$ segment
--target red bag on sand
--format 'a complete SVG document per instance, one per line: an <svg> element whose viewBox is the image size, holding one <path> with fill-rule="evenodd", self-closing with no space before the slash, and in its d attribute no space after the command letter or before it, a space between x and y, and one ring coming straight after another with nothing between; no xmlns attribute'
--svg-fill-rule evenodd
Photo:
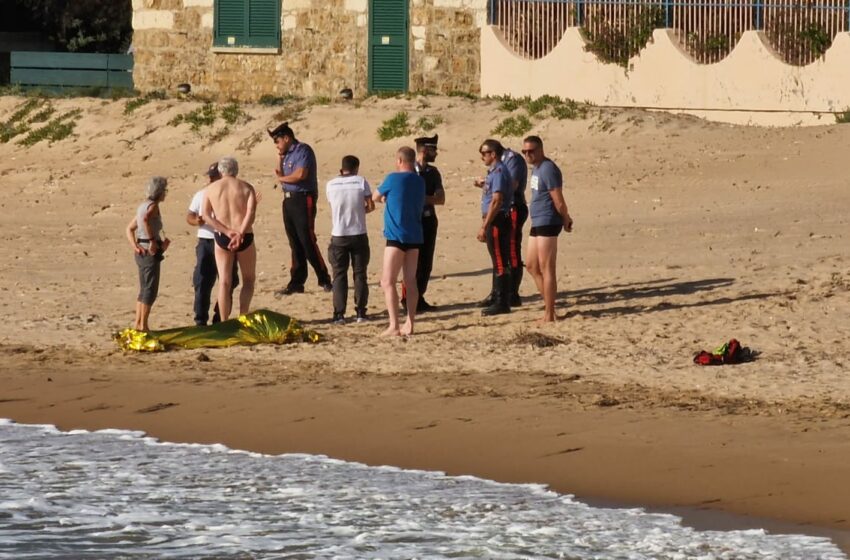
<svg viewBox="0 0 850 560"><path fill-rule="evenodd" d="M696 354L693 360L696 365L715 365L734 364L752 361L756 354L747 347L742 347L737 339L730 339L730 340L710 353L706 351L702 351Z"/></svg>

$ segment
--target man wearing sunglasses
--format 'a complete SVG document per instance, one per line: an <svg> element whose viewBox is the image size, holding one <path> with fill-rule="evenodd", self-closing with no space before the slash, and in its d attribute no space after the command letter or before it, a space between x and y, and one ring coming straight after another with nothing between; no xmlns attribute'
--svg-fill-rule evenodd
<svg viewBox="0 0 850 560"><path fill-rule="evenodd" d="M484 164L488 169L487 178L476 180L475 186L482 188L482 199L481 204L482 224L477 236L479 242L486 242L492 260L495 282L494 302L489 306L482 310L482 315L487 316L509 313L511 297L513 293L511 272L510 249L512 230L510 216L510 209L513 198L512 177L500 160L505 149L497 140L487 139L482 144L479 150Z"/></svg>
<svg viewBox="0 0 850 560"><path fill-rule="evenodd" d="M526 160L532 167L532 174L530 183L531 195L530 209L531 225L526 262L527 269L534 279L538 289L544 299L544 313L543 322L551 322L555 320L555 299L557 292L556 263L557 255L557 239L561 231L572 232L573 221L562 193L563 181L561 171L544 153L542 140L537 136L530 136L524 139L522 152Z"/></svg>

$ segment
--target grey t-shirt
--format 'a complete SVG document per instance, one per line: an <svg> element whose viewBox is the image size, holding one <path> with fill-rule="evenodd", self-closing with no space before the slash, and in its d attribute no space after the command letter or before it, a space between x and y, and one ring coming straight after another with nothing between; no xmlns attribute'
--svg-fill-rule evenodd
<svg viewBox="0 0 850 560"><path fill-rule="evenodd" d="M136 240L148 240L148 233L145 228L144 218L149 208L155 202L148 200L140 205L137 210L136 219L137 224L136 235ZM149 224L151 231L152 239L160 240L163 227L161 216L158 214L150 219Z"/></svg>
<svg viewBox="0 0 850 560"><path fill-rule="evenodd" d="M562 216L556 210L551 198L550 191L554 189L562 188L563 184L561 170L550 159L545 160L533 168L530 184L531 194L530 214L532 227L549 226L563 226Z"/></svg>

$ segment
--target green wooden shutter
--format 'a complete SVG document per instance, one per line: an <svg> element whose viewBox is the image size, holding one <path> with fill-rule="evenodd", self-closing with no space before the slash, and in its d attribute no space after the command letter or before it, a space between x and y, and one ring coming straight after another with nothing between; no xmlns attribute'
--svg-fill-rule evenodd
<svg viewBox="0 0 850 560"><path fill-rule="evenodd" d="M369 38L369 91L406 91L408 87L408 77L409 71L408 0L370 0L369 21L370 25Z"/></svg>
<svg viewBox="0 0 850 560"><path fill-rule="evenodd" d="M215 0L215 22L214 45L220 47L239 47L280 48L280 0Z"/></svg>

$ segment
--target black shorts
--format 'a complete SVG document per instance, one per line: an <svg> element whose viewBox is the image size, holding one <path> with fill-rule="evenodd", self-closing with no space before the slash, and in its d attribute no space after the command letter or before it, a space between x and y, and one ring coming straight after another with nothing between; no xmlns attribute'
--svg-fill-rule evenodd
<svg viewBox="0 0 850 560"><path fill-rule="evenodd" d="M548 225L542 226L532 227L530 231L530 237L557 237L564 227L560 225Z"/></svg>
<svg viewBox="0 0 850 560"><path fill-rule="evenodd" d="M424 245L421 243L404 243L394 240L386 240L386 246L400 249L404 252L415 249L421 249Z"/></svg>

